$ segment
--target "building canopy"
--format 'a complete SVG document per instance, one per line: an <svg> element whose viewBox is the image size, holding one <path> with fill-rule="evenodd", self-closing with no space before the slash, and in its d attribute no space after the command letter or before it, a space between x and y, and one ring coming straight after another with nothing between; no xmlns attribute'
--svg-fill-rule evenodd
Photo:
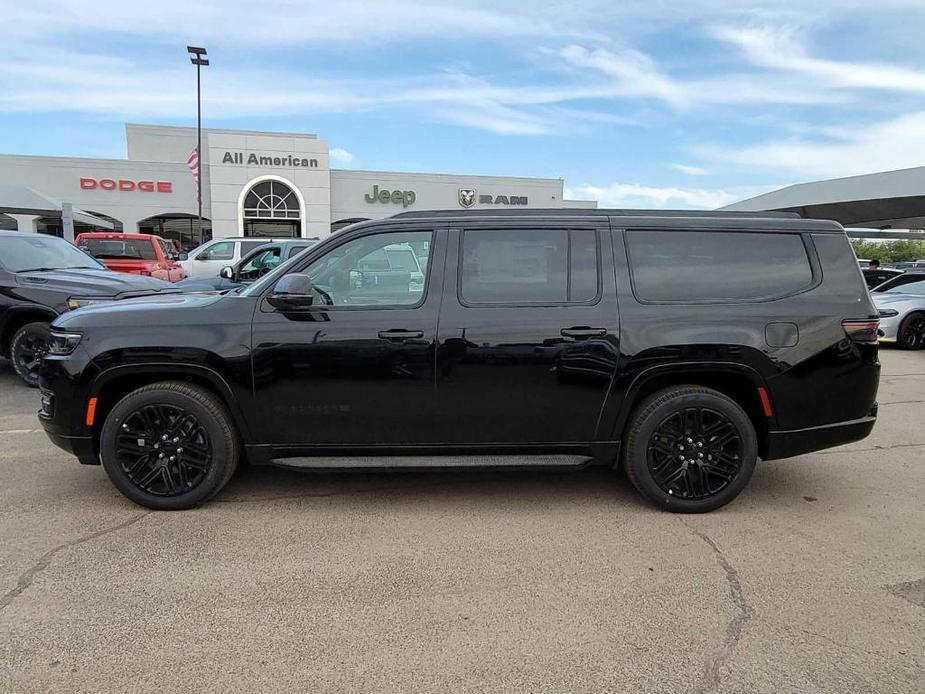
<svg viewBox="0 0 925 694"><path fill-rule="evenodd" d="M0 213L11 214L34 215L46 217L62 217L63 202L47 196L31 188L24 186L16 186L0 185ZM71 211L75 221L105 229L113 229L112 222L75 208Z"/></svg>
<svg viewBox="0 0 925 694"><path fill-rule="evenodd" d="M804 217L830 219L840 222L843 226L888 229L925 229L925 166L906 169L798 184L732 204L721 209L731 211L793 211Z"/></svg>

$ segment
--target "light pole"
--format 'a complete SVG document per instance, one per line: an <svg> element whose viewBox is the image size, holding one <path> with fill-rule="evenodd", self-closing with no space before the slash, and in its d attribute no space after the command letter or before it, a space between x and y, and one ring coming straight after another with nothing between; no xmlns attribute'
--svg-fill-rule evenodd
<svg viewBox="0 0 925 694"><path fill-rule="evenodd" d="M197 149L198 167L197 182L198 204L198 224L199 246L203 242L202 221L202 163L201 140L201 85L200 76L201 66L209 66L209 61L207 55L206 49L199 47L187 46L188 53L192 64L196 66L197 82Z"/></svg>

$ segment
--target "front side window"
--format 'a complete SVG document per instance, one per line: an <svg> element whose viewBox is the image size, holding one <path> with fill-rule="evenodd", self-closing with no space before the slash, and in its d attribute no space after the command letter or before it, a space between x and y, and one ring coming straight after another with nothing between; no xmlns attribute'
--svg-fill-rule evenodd
<svg viewBox="0 0 925 694"><path fill-rule="evenodd" d="M262 251L258 251L250 258L243 263L239 271L239 276L243 279L255 279L269 272L280 264L281 260L281 248L277 246Z"/></svg>
<svg viewBox="0 0 925 694"><path fill-rule="evenodd" d="M203 260L231 260L234 255L234 242L219 242L211 246L198 255L196 259Z"/></svg>
<svg viewBox="0 0 925 694"><path fill-rule="evenodd" d="M420 304L424 295L424 276L414 260L413 247L427 241L430 248L431 232L391 232L363 237L344 243L312 263L303 272L311 277L318 296L317 304L336 307L410 306Z"/></svg>
<svg viewBox="0 0 925 694"><path fill-rule="evenodd" d="M460 297L467 305L589 303L598 296L599 274L597 233L588 229L527 229L499 230L468 230L463 233L460 284Z"/></svg>
<svg viewBox="0 0 925 694"><path fill-rule="evenodd" d="M676 303L755 301L785 296L809 288L813 280L812 268L802 236L794 233L754 233L723 231L636 230L626 234L634 291L640 301Z"/></svg>

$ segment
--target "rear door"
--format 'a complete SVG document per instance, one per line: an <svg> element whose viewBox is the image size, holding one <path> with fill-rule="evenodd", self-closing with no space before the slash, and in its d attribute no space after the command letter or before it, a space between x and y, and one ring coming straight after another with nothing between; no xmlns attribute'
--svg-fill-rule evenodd
<svg viewBox="0 0 925 694"><path fill-rule="evenodd" d="M544 227L537 224L474 224L451 230L444 295L438 332L437 379L438 412L441 440L463 444L513 444L587 442L594 440L598 419L617 365L619 350L619 330L611 241L604 221Z"/></svg>

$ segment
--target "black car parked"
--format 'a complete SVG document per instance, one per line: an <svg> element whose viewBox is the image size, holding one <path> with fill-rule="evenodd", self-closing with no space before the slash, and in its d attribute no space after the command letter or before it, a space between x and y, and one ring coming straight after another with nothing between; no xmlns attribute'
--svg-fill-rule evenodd
<svg viewBox="0 0 925 694"><path fill-rule="evenodd" d="M875 424L878 379L877 318L844 230L834 222L798 219L791 215L593 210L536 210L513 213L410 213L355 225L291 260L237 294L189 294L108 304L63 316L54 323L52 353L43 361L41 421L52 440L87 464L102 464L118 490L142 505L158 509L189 508L214 496L230 478L240 461L310 468L623 465L640 493L661 506L682 513L714 510L740 494L760 459L787 457L864 438ZM408 272L375 270L369 260L398 243L423 259L424 281Z"/></svg>
<svg viewBox="0 0 925 694"><path fill-rule="evenodd" d="M173 291L171 284L158 279L110 271L101 263L63 239L50 236L11 231L0 231L0 355L11 359L15 370L28 385L38 386L38 370L41 358L48 349L49 325L54 318L63 312L97 302L167 290Z"/></svg>
<svg viewBox="0 0 925 694"><path fill-rule="evenodd" d="M868 289L872 289L897 276L902 275L905 271L888 268L882 268L874 269L864 268L862 271Z"/></svg>
<svg viewBox="0 0 925 694"><path fill-rule="evenodd" d="M294 239L290 241L274 242L259 246L245 255L235 265L223 267L216 277L191 277L178 282L173 285L183 291L221 291L240 288L253 282L274 269L283 262L294 257L303 251L318 243L318 239Z"/></svg>

